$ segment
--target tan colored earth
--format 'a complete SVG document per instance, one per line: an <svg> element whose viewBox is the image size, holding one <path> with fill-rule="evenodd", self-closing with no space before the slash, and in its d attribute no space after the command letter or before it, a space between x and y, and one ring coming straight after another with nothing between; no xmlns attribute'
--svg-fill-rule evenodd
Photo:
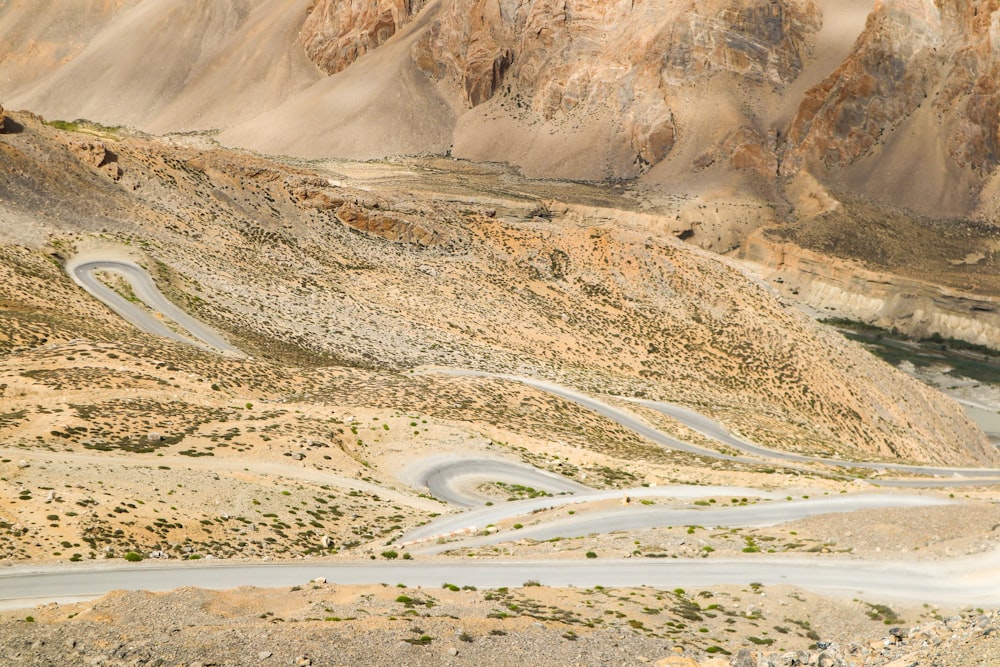
<svg viewBox="0 0 1000 667"><path fill-rule="evenodd" d="M783 302L742 265L673 239L684 230L633 205L640 190L527 180L495 167L443 161L305 164L227 151L198 138L159 139L85 123L60 131L27 114L13 114L22 131L2 137L0 157L9 168L2 190L4 224L0 288L0 527L0 553L7 564L76 564L160 551L172 559L379 559L387 543L449 507L406 482L412 465L441 454L505 459L550 469L601 489L684 483L747 486L797 494L840 495L879 481L845 482L824 465L800 472L777 465L722 462L660 448L604 417L530 387L504 380L436 375L432 367L467 367L548 378L625 407L664 431L702 446L719 446L678 423L622 399L639 395L687 404L760 444L809 454L947 465L989 464L996 451L958 406ZM295 592L126 594L72 608L59 606L5 614L4 660L146 655L125 619L147 616L168 635L180 608L209 610L178 639L158 643L188 663L231 649L212 610L230 608L240 633L279 627L266 613L325 632L340 626L349 637L369 637L376 655L430 664L451 648L480 662L506 636L520 637L516 656L597 654L617 642L628 660L664 658L674 645L626 621L673 634L683 656L707 663L712 645L738 650L809 650L811 627L841 643L879 636L881 600L831 602L802 591L711 588L696 599L731 611L697 626L642 610L679 601L655 589L617 592L625 617L581 591L523 589L507 593L434 591L443 613L414 623L395 590L320 588L312 600ZM768 528L692 533L680 527L553 542L506 542L497 550L529 559L663 555L743 556L748 539L780 553L823 559L943 559L993 550L999 521L995 492L987 486L957 489L958 507L856 512ZM130 257L146 268L170 298L220 331L250 356L227 357L139 332L72 283L61 263L77 255ZM281 631L236 665L268 652L294 659L320 650ZM545 620L495 619L491 595L516 595L518 608L545 609ZM900 624L927 624L958 609L896 608ZM358 617L364 600L373 619L341 626L310 618ZM621 621L612 630L588 627L585 619L609 612ZM743 607L751 601L772 622L765 628ZM434 636L429 649L400 640ZM464 629L475 641L441 642ZM987 650L970 638L966 658ZM689 201L653 200L659 206L688 207ZM960 622L975 633L974 609ZM462 549L433 558L470 558ZM79 627L79 649L64 636ZM127 298L127 284L104 277ZM113 154L119 177L103 168Z"/></svg>

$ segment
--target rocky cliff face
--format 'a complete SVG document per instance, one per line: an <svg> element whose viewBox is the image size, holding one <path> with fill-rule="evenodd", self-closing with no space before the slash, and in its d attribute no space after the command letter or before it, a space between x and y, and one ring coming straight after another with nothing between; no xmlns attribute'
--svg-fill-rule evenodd
<svg viewBox="0 0 1000 667"><path fill-rule="evenodd" d="M500 96L508 109L532 111L548 123L570 118L573 112L613 114L623 129L634 159L630 168L606 176L630 176L663 159L672 149L678 133L676 88L716 74L728 74L749 83L782 86L796 78L807 57L808 37L820 27L821 13L813 0L781 0L777 2L652 2L573 0L456 0L446 5L413 51L417 63L430 77L455 84L470 109Z"/></svg>
<svg viewBox="0 0 1000 667"><path fill-rule="evenodd" d="M365 158L401 153L446 152L461 158L510 162L532 176L594 180L637 177L680 189L710 181L780 199L785 176L815 178L820 198L840 189L857 190L876 200L934 215L991 217L1000 209L1000 24L1000 0L735 0L301 0L200 0L187 6L156 0L81 0L81 7L10 2L0 5L0 96L13 107L31 109L51 118L84 118L157 132L232 128L221 139L264 152L311 157L334 155ZM331 77L377 49L351 77Z"/></svg>
<svg viewBox="0 0 1000 667"><path fill-rule="evenodd" d="M807 93L788 132L789 148L781 171L792 174L804 167L855 183L879 170L897 172L901 177L877 177L869 191L888 201L924 210L958 214L967 213L978 204L974 196L1000 163L1000 92L995 84L1000 74L1000 18L998 1L970 2L963 0L885 0L878 2L852 54L827 79ZM914 164L930 161L936 169L920 173L921 188L913 188ZM948 190L974 190L971 200L947 194Z"/></svg>
<svg viewBox="0 0 1000 667"><path fill-rule="evenodd" d="M413 18L426 4L426 0L318 0L308 11L301 33L302 43L310 59L329 75L343 70L361 56L382 44Z"/></svg>

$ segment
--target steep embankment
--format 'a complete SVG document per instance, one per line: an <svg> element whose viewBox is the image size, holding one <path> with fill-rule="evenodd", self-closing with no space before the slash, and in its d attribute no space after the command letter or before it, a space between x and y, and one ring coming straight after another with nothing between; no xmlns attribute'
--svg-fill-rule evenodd
<svg viewBox="0 0 1000 667"><path fill-rule="evenodd" d="M1000 340L1000 299L952 289L924 281L867 269L856 261L832 258L768 234L768 230L760 230L748 238L741 250L742 257L761 266L766 278L784 294L831 317L839 317L867 322L886 329L896 329L914 337L927 337L934 334L995 348Z"/></svg>

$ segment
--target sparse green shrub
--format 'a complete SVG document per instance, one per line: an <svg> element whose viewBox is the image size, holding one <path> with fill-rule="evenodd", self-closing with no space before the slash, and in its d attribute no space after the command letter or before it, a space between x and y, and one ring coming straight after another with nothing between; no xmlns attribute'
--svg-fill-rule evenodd
<svg viewBox="0 0 1000 667"><path fill-rule="evenodd" d="M433 637L426 635L422 635L418 638L407 638L402 640L412 645L417 645L422 646L429 645L433 641Z"/></svg>

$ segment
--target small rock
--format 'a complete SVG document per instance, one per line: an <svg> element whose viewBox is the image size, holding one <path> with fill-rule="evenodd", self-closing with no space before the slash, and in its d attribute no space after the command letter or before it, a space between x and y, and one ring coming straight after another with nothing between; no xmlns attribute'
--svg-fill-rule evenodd
<svg viewBox="0 0 1000 667"><path fill-rule="evenodd" d="M18 468L24 469L30 467L30 465L27 461L23 460L20 460L17 465L18 465Z"/></svg>
<svg viewBox="0 0 1000 667"><path fill-rule="evenodd" d="M163 439L161 434L157 432L151 432L147 434L146 438L148 442L159 442Z"/></svg>
<svg viewBox="0 0 1000 667"><path fill-rule="evenodd" d="M459 652L457 648L453 647L452 647L447 650L447 653L451 656L457 656Z"/></svg>
<svg viewBox="0 0 1000 667"><path fill-rule="evenodd" d="M258 659L262 661L266 660L272 656L272 652L268 651L262 651L258 653Z"/></svg>
<svg viewBox="0 0 1000 667"><path fill-rule="evenodd" d="M837 667L838 661L834 656L826 652L824 652L819 654L816 663L817 667Z"/></svg>

